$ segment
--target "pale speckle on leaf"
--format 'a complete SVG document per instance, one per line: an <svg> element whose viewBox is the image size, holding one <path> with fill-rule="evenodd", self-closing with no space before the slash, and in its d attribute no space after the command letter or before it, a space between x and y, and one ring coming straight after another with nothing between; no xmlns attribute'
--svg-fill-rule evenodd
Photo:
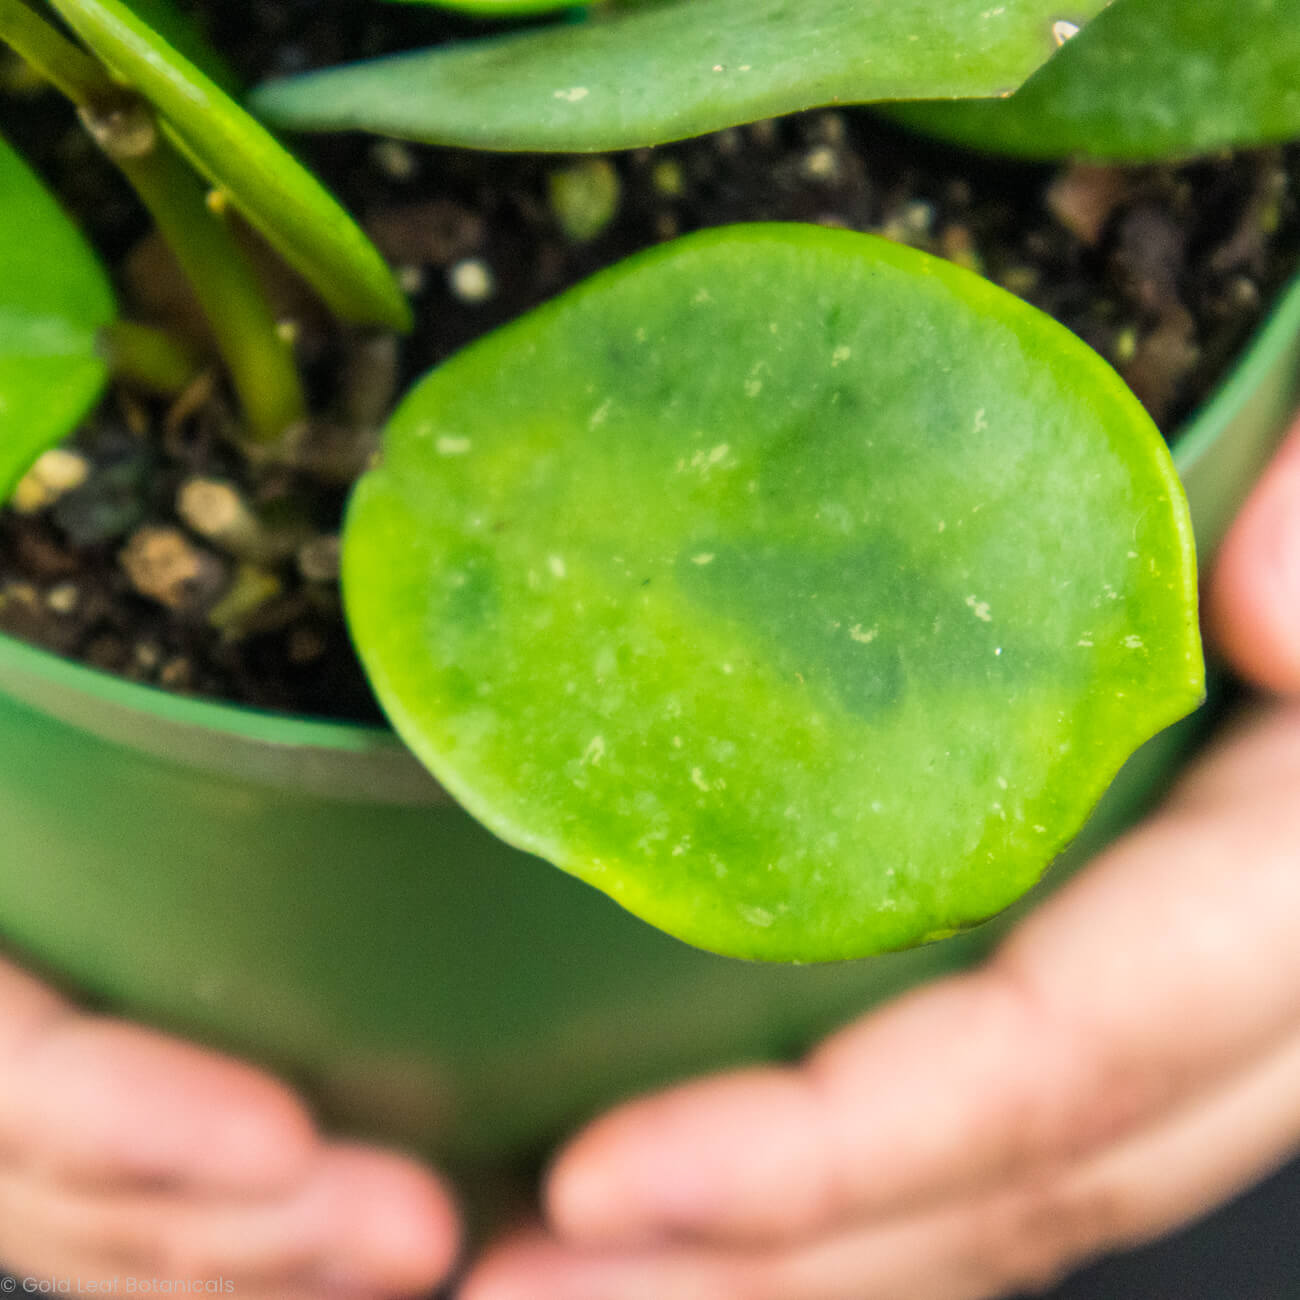
<svg viewBox="0 0 1300 1300"><path fill-rule="evenodd" d="M992 618L988 602L978 600L975 595L968 595L965 600L965 604L970 608L977 618L985 622L990 622Z"/></svg>
<svg viewBox="0 0 1300 1300"><path fill-rule="evenodd" d="M574 87L567 89L562 89L554 91L554 98L569 103L577 103L588 97L590 90L585 87Z"/></svg>
<svg viewBox="0 0 1300 1300"><path fill-rule="evenodd" d="M449 436L442 436L437 439L435 446L438 455L446 457L468 454L472 449L472 440L467 437Z"/></svg>

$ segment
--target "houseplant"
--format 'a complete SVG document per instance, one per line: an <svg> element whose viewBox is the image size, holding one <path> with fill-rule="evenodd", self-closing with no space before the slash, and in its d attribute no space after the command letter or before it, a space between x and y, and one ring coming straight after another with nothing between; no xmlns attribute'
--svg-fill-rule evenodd
<svg viewBox="0 0 1300 1300"><path fill-rule="evenodd" d="M16 859L40 865L40 883L10 874L4 908L12 940L91 988L160 1019L307 1072L326 1105L350 1121L465 1151L483 1143L512 1146L633 1080L692 1068L716 1056L780 1051L877 995L969 957L988 941L987 933L850 971L757 971L709 959L646 931L566 879L541 871L479 833L418 776L389 742L369 733L261 718L103 683L31 651L7 645L14 692L74 721L70 732L34 723L21 705L13 712L32 785L11 795ZM1282 376L1294 326L1288 304L1268 340L1271 408L1252 428L1266 442L1290 396ZM87 800L69 816L34 785L41 771L105 794L111 814ZM123 827L108 863L87 883L80 869L106 815ZM529 1099L496 1082L521 1049L521 1037L534 1059ZM464 877L429 871L428 836L435 821L441 851L473 859ZM209 771L197 793L156 761L160 753ZM602 969L601 1007L580 1007L593 965ZM733 1042L721 1044L708 1000L720 1002ZM115 747L124 727L135 728L142 748L127 756ZM564 1010L524 1005L522 990L539 999L557 993ZM128 809L165 809L165 831ZM357 936L358 914L375 915L374 934ZM213 932L218 914L239 921L239 931ZM544 949L535 942L541 923L560 942ZM195 875L205 861L214 870L208 884L196 890ZM155 935L148 945L130 934L130 921ZM283 938L288 917L302 930L292 943ZM466 924L466 911L491 917L490 925ZM252 850L233 852L242 824ZM285 864L273 874L259 868L264 856ZM116 738L102 751L84 732ZM105 760L114 767L111 792L99 769ZM343 931L357 961L342 964ZM559 1028L549 1048L531 1036ZM487 1040L494 1022L500 1033L500 1055ZM405 802L427 805L423 814L392 807ZM155 932L164 915L171 929L162 943ZM434 923L446 925L446 941L431 937ZM246 780L251 769L266 772L265 784ZM639 1004L640 1020L628 1020L629 999ZM688 1016L675 1004L689 996L695 1006ZM236 875L231 853L254 874ZM189 866L181 879L173 867L178 856ZM376 784L390 807L373 805ZM111 933L108 950L93 935Z"/></svg>

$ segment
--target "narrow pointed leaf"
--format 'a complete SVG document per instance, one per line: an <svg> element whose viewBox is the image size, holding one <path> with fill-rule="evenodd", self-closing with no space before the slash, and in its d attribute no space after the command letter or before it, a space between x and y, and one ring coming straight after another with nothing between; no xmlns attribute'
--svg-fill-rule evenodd
<svg viewBox="0 0 1300 1300"><path fill-rule="evenodd" d="M982 149L1032 158L1081 157L1105 161L1143 161L1194 156L1219 150L1285 141L1300 135L1300 0L1125 0L1118 0L1008 100L902 105L891 112L915 128Z"/></svg>
<svg viewBox="0 0 1300 1300"><path fill-rule="evenodd" d="M70 433L102 392L108 368L96 349L97 331L115 317L115 306L106 275L89 246L42 184L6 141L0 138L0 357L0 502L6 500L18 479L42 452Z"/></svg>
<svg viewBox="0 0 1300 1300"><path fill-rule="evenodd" d="M416 387L388 428L383 463L360 483L346 527L344 577L350 623L372 681L395 727L444 784L495 833L583 878L653 924L704 948L760 959L841 959L917 943L988 917L1026 890L1076 829L1131 749L1198 703L1202 688L1193 551L1185 504L1163 441L1122 381L1071 333L979 277L881 239L812 227L745 226L700 234L632 259L458 355Z"/></svg>
<svg viewBox="0 0 1300 1300"><path fill-rule="evenodd" d="M168 134L207 179L226 193L234 206L320 294L327 304L344 319L399 328L409 325L409 306L377 250L329 192L247 112L120 0L50 0L72 28L118 76L154 105Z"/></svg>
<svg viewBox="0 0 1300 1300"><path fill-rule="evenodd" d="M582 151L650 145L817 105L938 96L984 96L1012 89L1055 51L1054 24L1064 18L1080 24L1103 7L1106 0L1012 0L997 6L982 0L897 0L879 5L850 0L669 0L580 24L562 24L509 36L451 45L269 84L252 97L257 111L282 126L304 129L363 129L418 140L500 150Z"/></svg>

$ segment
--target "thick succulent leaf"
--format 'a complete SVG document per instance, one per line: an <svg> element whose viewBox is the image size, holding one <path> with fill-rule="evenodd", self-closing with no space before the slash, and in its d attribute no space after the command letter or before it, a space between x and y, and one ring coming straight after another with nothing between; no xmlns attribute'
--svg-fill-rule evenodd
<svg viewBox="0 0 1300 1300"><path fill-rule="evenodd" d="M71 432L97 398L107 378L107 366L96 351L97 331L115 317L115 305L106 276L92 251L49 193L7 142L0 137L0 356L0 503L7 499L15 483L39 454Z"/></svg>
<svg viewBox="0 0 1300 1300"><path fill-rule="evenodd" d="M1076 829L1131 749L1197 703L1202 690L1193 551L1184 500L1162 439L1119 378L1071 333L989 283L938 260L869 236L808 226L754 226L701 233L628 261L458 355L416 387L388 428L383 462L358 485L345 532L345 594L353 633L381 701L398 730L443 783L497 834L587 880L645 919L697 945L751 958L808 960L852 957L920 942L990 916L1028 888Z"/></svg>
<svg viewBox="0 0 1300 1300"><path fill-rule="evenodd" d="M482 17L502 17L577 8L583 4L584 0L395 0L393 2L430 5L456 10Z"/></svg>
<svg viewBox="0 0 1300 1300"><path fill-rule="evenodd" d="M330 193L247 112L120 0L50 0L54 8L115 73L154 105L168 134L207 179L226 193L234 206L311 283L336 313L349 320L403 328L409 323L409 307L379 253Z"/></svg>
<svg viewBox="0 0 1300 1300"><path fill-rule="evenodd" d="M1054 52L1057 21L1082 22L1102 8L1106 0L1012 0L997 6L982 0L894 0L886 6L843 0L667 0L578 24L562 24L487 40L450 45L269 84L252 97L257 111L280 125L303 129L364 129L417 140L503 150L582 151L649 145L816 105L937 96L984 96L1011 89Z"/></svg>
<svg viewBox="0 0 1300 1300"><path fill-rule="evenodd" d="M900 105L891 113L919 129L986 150L1037 158L1076 156L1108 161L1143 161L1193 156L1225 148L1257 145L1300 137L1300 0L1144 0L1118 0L1067 46L1008 100Z"/></svg>

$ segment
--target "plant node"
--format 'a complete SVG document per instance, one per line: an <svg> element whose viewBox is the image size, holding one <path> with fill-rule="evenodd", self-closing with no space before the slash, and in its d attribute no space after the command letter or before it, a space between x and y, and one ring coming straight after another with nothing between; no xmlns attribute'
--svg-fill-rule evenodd
<svg viewBox="0 0 1300 1300"><path fill-rule="evenodd" d="M91 103L78 107L78 115L85 128L104 152L115 161L143 158L153 152L158 143L158 129L153 115L141 101L129 99L106 107Z"/></svg>

